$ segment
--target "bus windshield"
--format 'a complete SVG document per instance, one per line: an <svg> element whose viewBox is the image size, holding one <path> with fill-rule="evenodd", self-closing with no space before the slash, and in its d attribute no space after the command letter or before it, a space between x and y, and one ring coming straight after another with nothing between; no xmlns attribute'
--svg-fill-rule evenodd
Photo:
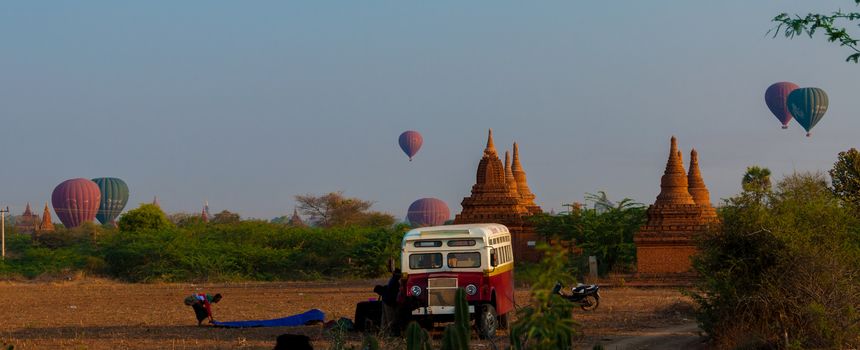
<svg viewBox="0 0 860 350"><path fill-rule="evenodd" d="M457 252L455 253L448 253L447 256L448 267L453 268L473 268L481 266L481 256L479 252Z"/></svg>
<svg viewBox="0 0 860 350"><path fill-rule="evenodd" d="M420 253L418 254L409 254L409 265L410 269L434 269L442 267L442 253Z"/></svg>

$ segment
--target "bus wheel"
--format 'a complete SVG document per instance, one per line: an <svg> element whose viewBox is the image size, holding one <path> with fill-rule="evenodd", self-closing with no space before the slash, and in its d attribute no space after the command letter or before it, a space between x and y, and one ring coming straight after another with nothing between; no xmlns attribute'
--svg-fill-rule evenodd
<svg viewBox="0 0 860 350"><path fill-rule="evenodd" d="M483 304L477 321L478 331L479 337L482 339L491 339L495 337L499 325L498 316L493 305L489 304Z"/></svg>

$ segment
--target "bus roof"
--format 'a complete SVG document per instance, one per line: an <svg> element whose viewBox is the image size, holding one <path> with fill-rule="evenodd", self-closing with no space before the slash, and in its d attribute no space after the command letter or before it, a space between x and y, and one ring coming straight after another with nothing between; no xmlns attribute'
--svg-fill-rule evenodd
<svg viewBox="0 0 860 350"><path fill-rule="evenodd" d="M442 235L450 235L451 237L470 238L480 238L502 234L509 234L508 228L501 224L487 223L482 224L472 224L450 225L417 228L411 230L404 235L403 242L420 239L425 239L435 234Z"/></svg>

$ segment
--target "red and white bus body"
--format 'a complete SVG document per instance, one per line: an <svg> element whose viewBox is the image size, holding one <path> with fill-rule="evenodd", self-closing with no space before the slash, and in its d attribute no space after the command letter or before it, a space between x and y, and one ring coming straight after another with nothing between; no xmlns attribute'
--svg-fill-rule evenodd
<svg viewBox="0 0 860 350"><path fill-rule="evenodd" d="M507 315L514 310L513 256L510 231L505 226L498 224L466 224L418 228L410 231L404 236L402 243L401 268L403 276L400 298L403 305L408 305L413 319L428 321L446 321L452 318L454 311L454 297L457 289L462 288L466 291L470 314L492 312L496 315L478 315L474 317L496 317L502 327L506 326Z"/></svg>

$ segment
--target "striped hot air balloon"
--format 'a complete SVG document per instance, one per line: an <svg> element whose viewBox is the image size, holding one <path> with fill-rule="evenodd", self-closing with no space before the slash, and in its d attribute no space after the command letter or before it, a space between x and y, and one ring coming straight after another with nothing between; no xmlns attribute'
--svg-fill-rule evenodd
<svg viewBox="0 0 860 350"><path fill-rule="evenodd" d="M444 201L436 198L422 198L413 202L409 207L407 215L407 218L413 227L434 226L443 225L446 221L450 219L450 212L448 207Z"/></svg>
<svg viewBox="0 0 860 350"><path fill-rule="evenodd" d="M129 196L129 190L127 184L122 180L118 178L108 177L96 178L91 180L98 185L101 194L100 201L100 205L96 215L96 219L103 224L114 222L121 213L127 203Z"/></svg>
<svg viewBox="0 0 860 350"><path fill-rule="evenodd" d="M100 193L99 186L92 181L84 178L75 178L60 183L54 190L52 194L52 204L56 213L63 224L69 228L76 227L85 222L92 221L97 214L100 203Z"/></svg>
<svg viewBox="0 0 860 350"><path fill-rule="evenodd" d="M421 147L423 143L423 137L416 131L410 130L402 133L399 137L399 144L401 148L407 155L411 161L414 155L418 152Z"/></svg>
<svg viewBox="0 0 860 350"><path fill-rule="evenodd" d="M796 89L798 89L798 85L790 82L777 82L768 87L765 93L765 101L767 106L774 115L782 124L782 129L787 129L788 125L792 118L792 115L787 106L786 101L790 93Z"/></svg>
<svg viewBox="0 0 860 350"><path fill-rule="evenodd" d="M811 135L810 130L822 119L828 108L829 103L827 94L821 88L800 88L795 90L790 93L787 99L787 106L797 122L807 131L807 138Z"/></svg>

